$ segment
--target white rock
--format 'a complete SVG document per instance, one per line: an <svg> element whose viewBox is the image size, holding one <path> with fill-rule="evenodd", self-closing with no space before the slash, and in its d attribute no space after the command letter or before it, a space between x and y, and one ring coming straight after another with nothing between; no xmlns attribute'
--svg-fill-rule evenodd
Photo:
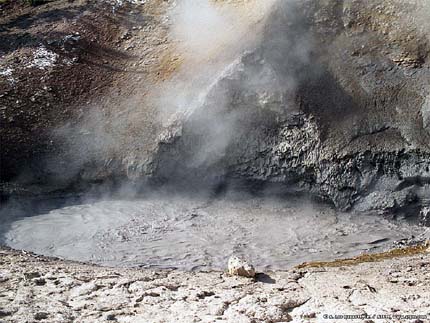
<svg viewBox="0 0 430 323"><path fill-rule="evenodd" d="M251 278L255 277L256 273L254 267L249 263L247 261L236 256L231 256L228 262L228 273L231 275L246 277Z"/></svg>
<svg viewBox="0 0 430 323"><path fill-rule="evenodd" d="M88 282L90 283L85 283L79 286L72 289L70 294L72 297L76 297L81 296L88 295L97 290L98 288L98 286L93 282Z"/></svg>
<svg viewBox="0 0 430 323"><path fill-rule="evenodd" d="M419 216L421 224L425 226L429 226L430 224L430 207L423 207L420 212Z"/></svg>

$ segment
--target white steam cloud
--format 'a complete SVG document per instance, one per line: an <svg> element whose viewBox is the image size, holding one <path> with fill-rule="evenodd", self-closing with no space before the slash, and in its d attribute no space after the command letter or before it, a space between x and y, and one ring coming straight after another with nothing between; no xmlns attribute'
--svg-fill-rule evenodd
<svg viewBox="0 0 430 323"><path fill-rule="evenodd" d="M239 124L244 118L244 113L235 97L237 95L241 96L248 92L253 96L258 89L262 90L260 94L261 102L269 98L262 93L265 86L271 84L273 93L277 78L262 71L251 75L243 64L243 58L260 44L263 34L265 20L270 13L275 0L239 1L227 4L222 1L196 0L182 0L170 12L171 26L171 39L182 58L182 66L176 75L169 81L164 83L155 95L162 123L166 126L187 123L190 136L199 137L193 146L188 147L192 156L188 163L191 168L215 163L223 157L234 136L240 132Z"/></svg>
<svg viewBox="0 0 430 323"><path fill-rule="evenodd" d="M172 79L166 82L159 88L153 91L153 96L157 102L161 120L165 122L170 116L196 105L201 97L213 81L244 51L253 47L261 37L262 21L267 14L274 0L254 0L243 3L239 1L234 4L226 4L222 1L198 0L182 0L175 5L169 14L171 24L170 39L180 57L182 63L180 69Z"/></svg>

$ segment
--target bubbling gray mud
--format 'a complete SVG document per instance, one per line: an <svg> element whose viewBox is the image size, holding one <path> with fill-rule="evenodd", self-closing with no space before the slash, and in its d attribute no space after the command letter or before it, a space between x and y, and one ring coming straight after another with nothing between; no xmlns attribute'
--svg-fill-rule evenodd
<svg viewBox="0 0 430 323"><path fill-rule="evenodd" d="M108 200L58 208L44 214L16 219L10 222L3 236L3 242L14 248L27 250L40 254L111 266L133 266L167 268L177 268L185 270L202 270L225 269L229 255L236 254L247 256L259 270L284 269L304 261L323 260L353 256L366 251L380 251L391 245L393 241L411 237L420 233L424 229L401 221L390 221L377 215L340 214L328 207L314 204L293 199L258 198L231 195L221 199L170 197L135 200Z"/></svg>

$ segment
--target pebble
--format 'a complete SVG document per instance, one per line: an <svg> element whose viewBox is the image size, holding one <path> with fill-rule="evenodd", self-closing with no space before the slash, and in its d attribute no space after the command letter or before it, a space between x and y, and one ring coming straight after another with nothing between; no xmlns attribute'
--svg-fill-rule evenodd
<svg viewBox="0 0 430 323"><path fill-rule="evenodd" d="M46 284L46 280L43 278L37 278L33 280L36 286L44 286Z"/></svg>
<svg viewBox="0 0 430 323"><path fill-rule="evenodd" d="M34 319L37 320L44 320L48 318L48 313L44 312L39 312L35 314Z"/></svg>

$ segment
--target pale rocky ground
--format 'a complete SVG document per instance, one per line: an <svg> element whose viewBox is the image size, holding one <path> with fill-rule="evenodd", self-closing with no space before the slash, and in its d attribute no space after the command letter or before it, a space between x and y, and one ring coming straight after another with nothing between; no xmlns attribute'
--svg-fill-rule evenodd
<svg viewBox="0 0 430 323"><path fill-rule="evenodd" d="M344 319L324 319L324 315L389 315L418 315L430 317L430 254L424 254L370 263L362 263L354 266L292 269L282 272L258 274L256 280L230 276L222 272L190 272L108 268L36 256L27 253L1 249L0 254L0 322L103 322L107 321L130 322L344 322ZM370 319L364 320L348 320L348 322L393 322L393 319ZM400 321L423 322L428 321L423 317Z"/></svg>

